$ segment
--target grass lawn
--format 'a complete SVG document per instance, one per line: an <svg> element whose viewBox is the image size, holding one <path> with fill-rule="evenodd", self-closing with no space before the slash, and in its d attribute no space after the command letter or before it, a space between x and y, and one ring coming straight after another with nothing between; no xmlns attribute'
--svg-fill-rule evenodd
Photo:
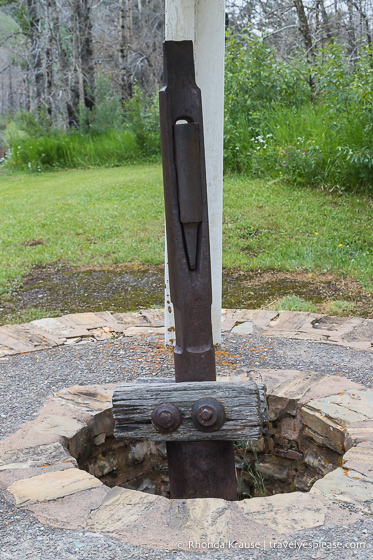
<svg viewBox="0 0 373 560"><path fill-rule="evenodd" d="M0 177L1 206L0 211L0 293L8 292L10 288L18 286L23 278L33 267L47 264L100 265L136 261L152 264L159 264L164 260L162 172L159 165L135 165L122 168L79 170L38 174L15 174Z"/></svg>
<svg viewBox="0 0 373 560"><path fill-rule="evenodd" d="M0 175L0 294L9 294L21 284L22 278L36 266L92 265L97 266L131 262L158 264L163 263L164 235L162 176L160 164L144 164L108 169L80 170L35 174ZM310 273L328 271L350 276L362 282L366 288L373 290L373 202L371 198L290 187L277 182L253 181L237 176L225 178L224 206L224 267L244 269L306 270Z"/></svg>
<svg viewBox="0 0 373 560"><path fill-rule="evenodd" d="M306 270L310 272L334 272L344 275L348 275L362 282L365 287L373 290L373 198L368 196L338 193L330 193L304 187L296 187L282 184L277 181L249 181L240 177L234 177L225 179L224 202L224 257L223 262L226 267L287 270Z"/></svg>

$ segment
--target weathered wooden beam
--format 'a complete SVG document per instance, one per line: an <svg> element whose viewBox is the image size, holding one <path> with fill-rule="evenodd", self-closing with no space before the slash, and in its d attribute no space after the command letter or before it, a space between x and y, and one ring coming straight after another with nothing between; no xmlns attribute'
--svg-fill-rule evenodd
<svg viewBox="0 0 373 560"><path fill-rule="evenodd" d="M128 384L117 387L113 396L113 414L115 422L114 436L118 439L129 439L161 441L257 440L261 438L267 422L267 415L265 403L265 387L250 380L239 382L197 382L167 383L160 382ZM171 431L167 433L160 431L152 424L152 414L155 409L165 403L175 406L180 413L180 424L175 430L172 418L169 423ZM204 399L214 399L223 406L224 422L216 431L204 431L209 429L209 403L215 402ZM199 430L193 421L198 410L202 411L202 417L207 416L206 420L200 419L204 425ZM160 412L167 421L168 409L160 408ZM207 403L201 408L194 404L203 399L202 403Z"/></svg>

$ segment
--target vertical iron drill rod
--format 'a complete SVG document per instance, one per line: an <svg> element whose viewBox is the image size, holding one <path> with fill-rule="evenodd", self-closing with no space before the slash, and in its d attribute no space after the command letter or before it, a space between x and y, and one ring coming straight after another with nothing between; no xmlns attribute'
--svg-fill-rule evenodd
<svg viewBox="0 0 373 560"><path fill-rule="evenodd" d="M159 93L166 224L171 299L174 306L176 338L174 354L176 382L193 381L216 381L215 355L212 335L211 312L212 295L206 179L201 94L196 84L192 41L165 41L164 46L164 70L166 85ZM235 500L237 492L233 442L219 441L201 442L167 442L167 450L171 498L195 498L212 497Z"/></svg>

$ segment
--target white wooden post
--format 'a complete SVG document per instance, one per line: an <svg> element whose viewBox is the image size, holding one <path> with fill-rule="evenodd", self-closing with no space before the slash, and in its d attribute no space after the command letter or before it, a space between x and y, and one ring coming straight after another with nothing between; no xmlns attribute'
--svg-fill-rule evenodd
<svg viewBox="0 0 373 560"><path fill-rule="evenodd" d="M223 144L224 98L225 0L165 0L165 40L193 40L196 71L196 81L202 93L207 184L208 196L213 300L212 305L212 322L214 343L221 343L222 260L222 205L223 183ZM165 310L166 344L174 344L174 320L169 288L167 254L166 246L165 275Z"/></svg>

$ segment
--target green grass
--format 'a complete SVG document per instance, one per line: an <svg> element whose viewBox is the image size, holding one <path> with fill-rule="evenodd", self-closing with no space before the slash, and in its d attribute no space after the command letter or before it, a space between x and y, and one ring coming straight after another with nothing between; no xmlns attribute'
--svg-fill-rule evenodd
<svg viewBox="0 0 373 560"><path fill-rule="evenodd" d="M304 299L294 295L290 296L287 296L277 301L271 308L277 311L284 310L291 311L310 312L314 313L318 311L316 306L311 302L304 300Z"/></svg>
<svg viewBox="0 0 373 560"><path fill-rule="evenodd" d="M236 176L232 176L225 179L224 200L224 232L223 263L224 267L234 267L245 270L252 269L302 270L324 272L332 271L351 276L363 282L366 287L373 288L373 199L366 195L340 194L282 184L278 181L267 182L263 180L252 181Z"/></svg>
<svg viewBox="0 0 373 560"><path fill-rule="evenodd" d="M161 169L159 165L133 165L125 168L104 169L47 173L36 175L24 174L6 175L0 176L0 194L2 202L0 206L0 293L18 285L22 279L33 267L52 264L93 265L103 265L135 261L152 264L162 263L164 258L163 239L163 202Z"/></svg>
<svg viewBox="0 0 373 560"><path fill-rule="evenodd" d="M2 174L0 178L0 293L8 293L19 286L24 276L36 266L91 265L97 266L131 262L162 264L164 259L164 211L161 168L159 164L143 164L117 168L67 171L35 174ZM225 267L242 269L306 270L310 272L329 271L351 276L363 282L368 288L373 289L373 200L366 196L329 193L262 180L251 181L238 175L225 178L224 205L224 233L223 262Z"/></svg>
<svg viewBox="0 0 373 560"><path fill-rule="evenodd" d="M355 311L356 311L356 307L354 303L342 300L334 300L336 301L329 302L326 307L326 311L328 315L335 316L343 316L354 315Z"/></svg>
<svg viewBox="0 0 373 560"><path fill-rule="evenodd" d="M93 136L89 135L56 133L53 135L36 138L26 137L21 140L17 137L20 131L16 132L15 137L11 142L11 152L7 160L7 169L21 171L34 171L38 172L59 169L89 168L100 167L113 167L120 166L129 161L133 162L141 159L141 151L136 141L135 135L128 131L120 131L112 130L105 133ZM10 135L9 131L12 125L7 128L7 134Z"/></svg>

